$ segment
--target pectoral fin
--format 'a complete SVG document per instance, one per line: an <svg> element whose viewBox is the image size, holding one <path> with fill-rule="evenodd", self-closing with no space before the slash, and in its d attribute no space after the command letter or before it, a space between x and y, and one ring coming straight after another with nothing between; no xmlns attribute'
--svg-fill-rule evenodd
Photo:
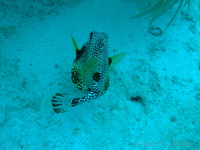
<svg viewBox="0 0 200 150"><path fill-rule="evenodd" d="M118 54L111 57L109 57L109 66L110 70L114 70L115 66L121 61L125 54L125 52Z"/></svg>

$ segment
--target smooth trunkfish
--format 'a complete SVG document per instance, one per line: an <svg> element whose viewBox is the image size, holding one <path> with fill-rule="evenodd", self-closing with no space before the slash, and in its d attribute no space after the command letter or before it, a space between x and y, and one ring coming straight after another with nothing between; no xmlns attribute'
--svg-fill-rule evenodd
<svg viewBox="0 0 200 150"><path fill-rule="evenodd" d="M79 49L75 40L71 35L72 40L76 53L76 57L73 63L71 74L71 78L76 88L80 90L84 95L83 97L71 99L68 99L66 93L56 93L54 97L53 95L52 102L53 110L57 113L65 112L69 107L73 107L80 104L80 103L89 101L95 99L104 94L107 90L109 86L109 71L113 70L116 65L120 62L125 54L126 53L122 53L112 56L114 57L109 57L108 54L108 37L106 33L102 32L91 31L90 35L89 40L83 45L81 49Z"/></svg>

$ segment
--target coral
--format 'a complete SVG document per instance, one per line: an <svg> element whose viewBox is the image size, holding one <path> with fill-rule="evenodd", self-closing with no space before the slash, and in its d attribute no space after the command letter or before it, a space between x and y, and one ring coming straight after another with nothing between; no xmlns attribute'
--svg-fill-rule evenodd
<svg viewBox="0 0 200 150"><path fill-rule="evenodd" d="M140 17L147 16L147 18L151 18L150 23L150 28L152 27L152 23L158 18L171 9L176 5L178 5L174 14L167 25L166 24L166 28L168 28L175 18L177 14L183 6L188 5L188 9L190 8L191 2L192 0L146 0L148 1L145 6L140 9L142 12L132 17L132 18L136 18Z"/></svg>

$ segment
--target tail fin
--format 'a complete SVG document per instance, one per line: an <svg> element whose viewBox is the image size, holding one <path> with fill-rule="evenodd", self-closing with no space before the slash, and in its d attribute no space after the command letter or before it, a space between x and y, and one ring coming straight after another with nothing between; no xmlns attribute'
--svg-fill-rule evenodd
<svg viewBox="0 0 200 150"><path fill-rule="evenodd" d="M51 100L53 109L56 113L62 113L67 111L67 108L72 107L71 105L71 101L70 100L66 98L66 93L56 93L55 96L52 97L52 102Z"/></svg>
<svg viewBox="0 0 200 150"><path fill-rule="evenodd" d="M66 112L68 108L73 107L80 104L80 103L89 101L95 99L99 96L99 92L90 91L90 92L85 95L84 97L71 99L67 99L67 94L65 93L56 93L55 96L52 97L52 102L51 100L53 109L56 113L61 113Z"/></svg>

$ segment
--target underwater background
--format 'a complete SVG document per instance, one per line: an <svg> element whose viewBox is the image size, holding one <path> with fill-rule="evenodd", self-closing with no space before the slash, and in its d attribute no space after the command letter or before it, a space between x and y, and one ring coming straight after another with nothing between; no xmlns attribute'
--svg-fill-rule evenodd
<svg viewBox="0 0 200 150"><path fill-rule="evenodd" d="M168 3L163 3L159 0L33 0L0 0L0 111L0 150L7 150L126 150L196 150L200 149L200 2L196 0L169 0ZM80 47L88 40L90 31L107 32L109 40L109 55L112 56L118 53L126 52L125 58L110 73L110 86L106 93L97 99L71 108L66 113L55 113L52 108L51 100L53 95L59 91L78 96L83 95L75 87L71 80L71 70L75 54L71 36L75 37L77 42Z"/></svg>

